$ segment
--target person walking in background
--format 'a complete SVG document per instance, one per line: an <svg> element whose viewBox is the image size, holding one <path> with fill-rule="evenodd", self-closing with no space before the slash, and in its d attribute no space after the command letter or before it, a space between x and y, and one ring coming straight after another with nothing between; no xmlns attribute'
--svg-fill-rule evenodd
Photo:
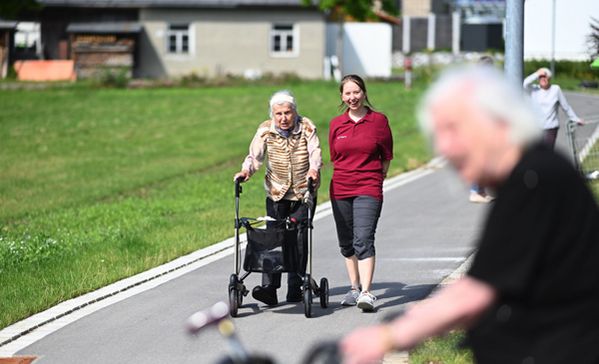
<svg viewBox="0 0 599 364"><path fill-rule="evenodd" d="M317 188L319 183L319 173L322 163L320 144L314 123L307 118L298 114L295 99L289 91L284 90L274 93L269 101L270 111L270 119L263 122L259 127L249 147L249 152L242 165L242 170L234 176L234 180L247 181L260 167L266 158L267 162L264 185L266 192L266 214L278 220L284 219L300 210L304 196L308 190L307 179L312 178ZM262 286L256 286L252 291L252 297L268 305L276 305L278 301L276 290L280 287L281 273L262 273ZM302 276L291 271L288 275L288 285L287 302L302 302ZM307 242L307 234L301 234L298 243L298 251L303 253ZM301 254L301 273L305 272L306 260L305 254Z"/></svg>
<svg viewBox="0 0 599 364"><path fill-rule="evenodd" d="M346 109L344 113L332 119L330 123L329 136L330 154L334 169L330 187L330 195L340 249L344 259L350 282L350 290L342 299L341 304L348 306L356 305L364 311L373 311L376 298L371 292L371 287L375 265L375 232L382 207L383 195L382 188L393 154L393 143L391 131L386 116L372 109L363 79L356 75L347 75L341 80L340 87L341 107Z"/></svg>
<svg viewBox="0 0 599 364"><path fill-rule="evenodd" d="M381 359L384 353L393 350L407 350L430 336L444 333L454 328L468 328L467 341L478 364L542 363L547 364L578 363L599 363L599 243L599 209L592 194L580 175L566 159L541 142L541 132L531 105L521 92L497 70L478 67L445 74L427 93L419 114L422 128L431 138L438 153L446 158L466 182L495 187L497 194L480 235L476 255L466 275L437 292L431 297L412 306L401 316L390 323L355 330L342 340L340 346L346 364L374 363Z"/></svg>
<svg viewBox="0 0 599 364"><path fill-rule="evenodd" d="M584 121L578 117L568 103L559 86L551 83L552 74L550 70L546 68L541 68L524 79L523 83L523 87L528 91L540 114L544 137L545 142L553 148L556 140L559 127L558 111L558 107L561 107L571 121L577 122L580 126L584 124ZM533 83L538 80L538 84Z"/></svg>
<svg viewBox="0 0 599 364"><path fill-rule="evenodd" d="M470 185L470 190L469 201L475 203L488 203L492 201L493 197L489 194L487 192L484 187L480 186L476 184ZM483 55L478 59L477 64L484 67L494 67L495 62L492 56L488 55Z"/></svg>

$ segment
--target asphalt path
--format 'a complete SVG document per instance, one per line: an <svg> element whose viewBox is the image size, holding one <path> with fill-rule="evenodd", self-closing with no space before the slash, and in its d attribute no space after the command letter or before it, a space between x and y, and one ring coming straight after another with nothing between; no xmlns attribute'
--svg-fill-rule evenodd
<svg viewBox="0 0 599 364"><path fill-rule="evenodd" d="M317 279L328 277L330 287L330 306L326 310L319 307L317 298L312 308L314 318L306 319L302 303L288 304L284 302L286 286L279 290L280 305L268 308L247 296L234 321L241 339L249 351L269 354L279 363L300 363L307 350L316 343L336 339L356 327L378 322L402 309L405 305L426 297L434 287L457 268L473 252L477 233L489 205L468 203L468 190L447 167L432 166L399 183L387 185L383 209L376 236L377 260L373 292L378 297L375 313L363 313L354 307L342 307L338 303L349 287L343 261L338 250L333 219L325 206L320 207L314 230L313 276ZM40 364L55 363L215 363L227 353L227 345L216 329L210 328L195 336L186 334L185 323L190 314L227 298L228 277L234 271L232 254L221 254L222 258L214 258L210 263L85 315L19 350L17 355L38 355ZM580 116L599 115L598 98L576 94L567 94L568 99ZM249 289L259 284L260 274L253 273L245 280ZM561 131L559 143L568 153L566 134ZM241 213L244 208L242 194Z"/></svg>

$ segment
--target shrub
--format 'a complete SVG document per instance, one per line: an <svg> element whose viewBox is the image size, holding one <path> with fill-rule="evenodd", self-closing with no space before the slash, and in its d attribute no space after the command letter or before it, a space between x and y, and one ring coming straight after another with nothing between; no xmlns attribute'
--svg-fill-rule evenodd
<svg viewBox="0 0 599 364"><path fill-rule="evenodd" d="M564 61L555 61L555 70L556 76L566 76L578 79L596 80L599 79L599 73L594 71L590 67L590 61ZM534 72L541 67L550 67L551 61L543 59L536 60L532 60L526 61L524 65L524 76L528 75Z"/></svg>
<svg viewBox="0 0 599 364"><path fill-rule="evenodd" d="M128 84L131 77L130 74L130 69L121 67L107 67L100 70L97 74L95 78L95 83L99 86L105 87L126 88Z"/></svg>

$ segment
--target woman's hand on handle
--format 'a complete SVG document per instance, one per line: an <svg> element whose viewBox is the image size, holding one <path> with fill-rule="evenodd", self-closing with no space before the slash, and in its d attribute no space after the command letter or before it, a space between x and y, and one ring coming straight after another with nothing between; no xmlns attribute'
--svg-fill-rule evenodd
<svg viewBox="0 0 599 364"><path fill-rule="evenodd" d="M250 176L249 172L245 170L242 170L234 175L234 181L240 180L238 181L242 182L245 182L249 180Z"/></svg>
<svg viewBox="0 0 599 364"><path fill-rule="evenodd" d="M319 173L317 170L311 169L310 169L307 174L306 178L307 180L311 178L315 189L319 189L318 188L320 184Z"/></svg>

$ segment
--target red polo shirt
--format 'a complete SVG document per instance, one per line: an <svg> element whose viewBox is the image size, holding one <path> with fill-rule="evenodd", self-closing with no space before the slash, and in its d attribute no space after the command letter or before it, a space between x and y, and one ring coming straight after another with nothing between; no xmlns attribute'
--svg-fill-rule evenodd
<svg viewBox="0 0 599 364"><path fill-rule="evenodd" d="M334 170L330 188L331 199L341 199L353 197L360 195L367 195L382 200L382 188L384 177L382 171L382 162L393 158L393 143L392 136L388 121L384 114L368 109L367 114L357 122L352 121L347 112L332 119L329 128L329 141L331 161L333 162Z"/></svg>

